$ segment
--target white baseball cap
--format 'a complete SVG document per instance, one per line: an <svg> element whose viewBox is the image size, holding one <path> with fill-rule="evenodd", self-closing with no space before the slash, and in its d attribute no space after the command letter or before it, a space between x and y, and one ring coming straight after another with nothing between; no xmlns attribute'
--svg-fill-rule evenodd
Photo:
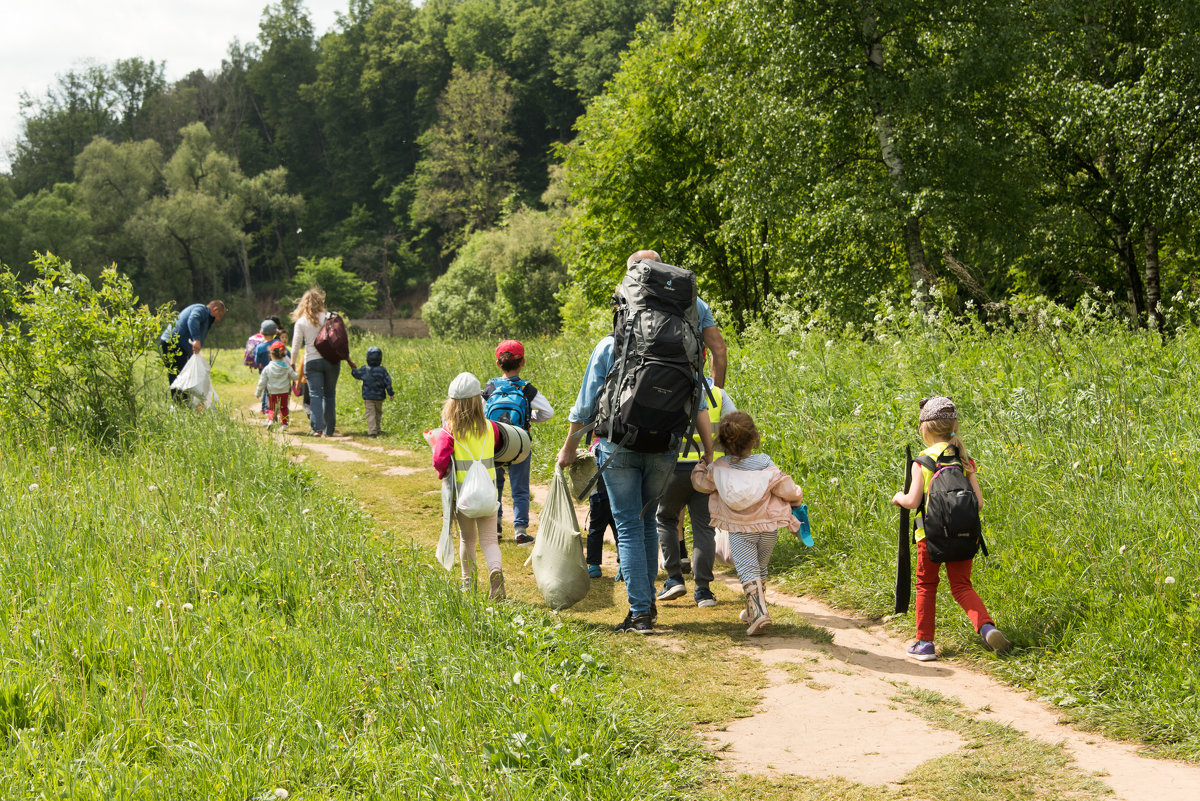
<svg viewBox="0 0 1200 801"><path fill-rule="evenodd" d="M481 385L479 379L469 372L462 372L450 384L448 394L450 399L466 399L475 397L481 395Z"/></svg>

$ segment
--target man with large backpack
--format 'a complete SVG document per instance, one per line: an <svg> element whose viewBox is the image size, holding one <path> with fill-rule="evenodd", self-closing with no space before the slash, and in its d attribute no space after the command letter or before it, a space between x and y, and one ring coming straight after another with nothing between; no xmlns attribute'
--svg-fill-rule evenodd
<svg viewBox="0 0 1200 801"><path fill-rule="evenodd" d="M575 461L578 442L587 429L596 428L596 460L605 482L618 535L617 545L629 603L629 613L615 629L619 632L651 633L656 616L654 588L658 567L658 539L656 519L658 500L673 470L681 440L693 431L699 433L706 463L712 460L712 436L703 384L701 339L696 303L696 277L689 271L659 262L657 253L642 250L629 257L626 274L613 296L614 330L593 349L578 396L569 414L570 428L557 460L563 468Z"/></svg>
<svg viewBox="0 0 1200 801"><path fill-rule="evenodd" d="M552 418L555 412L545 397L529 382L519 377L525 358L525 351L521 342L514 340L504 340L498 346L495 353L498 366L502 373L501 377L490 379L482 391L487 419L530 430L532 423L543 422ZM534 538L527 533L529 518L529 475L531 459L526 459L518 463L496 466L496 485L500 503L497 519L497 533L500 533L506 470L508 475L513 507L514 542L518 545L533 544Z"/></svg>

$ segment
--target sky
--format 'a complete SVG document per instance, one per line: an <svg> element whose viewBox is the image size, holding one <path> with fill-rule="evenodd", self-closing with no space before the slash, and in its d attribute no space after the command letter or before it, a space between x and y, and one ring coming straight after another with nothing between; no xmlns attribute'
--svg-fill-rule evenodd
<svg viewBox="0 0 1200 801"><path fill-rule="evenodd" d="M23 91L35 98L43 97L58 75L90 63L109 65L119 59L136 57L165 63L166 78L170 83L198 69L208 72L217 71L234 38L244 43L256 40L259 20L268 0L39 0L5 0L0 11L0 173L9 171L9 155L20 133L20 97ZM346 12L350 0L303 0L318 36L333 28L337 12Z"/></svg>

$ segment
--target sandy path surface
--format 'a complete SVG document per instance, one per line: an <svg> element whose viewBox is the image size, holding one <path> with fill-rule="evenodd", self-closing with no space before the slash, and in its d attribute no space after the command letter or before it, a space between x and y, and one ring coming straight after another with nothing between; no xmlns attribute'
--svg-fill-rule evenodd
<svg viewBox="0 0 1200 801"><path fill-rule="evenodd" d="M801 638L764 636L747 641L746 650L768 666L769 685L755 714L709 735L727 768L739 772L799 774L809 776L839 776L868 784L894 783L920 763L959 747L958 735L935 728L890 700L902 684L958 699L973 716L1003 724L1050 744L1062 743L1081 769L1094 774L1124 801L1198 801L1200 797L1200 765L1143 757L1137 746L1111 741L1060 723L1058 712L1021 691L950 661L918 663L903 656L907 643L892 636L876 621L850 616L813 599L792 597L771 590L769 603L795 610L811 623L825 628L835 636L832 646ZM788 662L801 664L812 679L793 683L791 674L778 668ZM741 591L735 578L718 576L728 584L731 595Z"/></svg>

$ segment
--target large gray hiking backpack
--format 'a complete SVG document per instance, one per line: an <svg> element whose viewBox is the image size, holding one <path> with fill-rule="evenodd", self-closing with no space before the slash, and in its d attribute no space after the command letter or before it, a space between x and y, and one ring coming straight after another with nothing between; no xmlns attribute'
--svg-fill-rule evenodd
<svg viewBox="0 0 1200 801"><path fill-rule="evenodd" d="M650 260L640 260L629 268L614 294L614 358L600 395L596 429L598 434L632 451L648 453L678 452L681 440L689 431L699 406L703 382L703 362L695 277L692 271Z"/></svg>

